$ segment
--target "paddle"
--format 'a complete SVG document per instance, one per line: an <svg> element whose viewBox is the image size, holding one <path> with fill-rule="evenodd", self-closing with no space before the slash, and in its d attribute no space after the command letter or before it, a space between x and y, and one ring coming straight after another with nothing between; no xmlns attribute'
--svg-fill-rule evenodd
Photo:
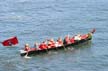
<svg viewBox="0 0 108 71"><path fill-rule="evenodd" d="M48 54L48 48L45 49Z"/></svg>
<svg viewBox="0 0 108 71"><path fill-rule="evenodd" d="M63 44L63 47L65 51L67 50L65 46L65 44Z"/></svg>
<svg viewBox="0 0 108 71"><path fill-rule="evenodd" d="M28 56L28 52L30 51L20 50L20 53L25 53L27 54L23 57L26 58L32 58Z"/></svg>
<svg viewBox="0 0 108 71"><path fill-rule="evenodd" d="M63 43L63 47L65 51L67 50L64 44Z"/></svg>
<svg viewBox="0 0 108 71"><path fill-rule="evenodd" d="M27 51L26 55L23 57L29 59L30 58L32 58L28 56L28 52L30 51Z"/></svg>

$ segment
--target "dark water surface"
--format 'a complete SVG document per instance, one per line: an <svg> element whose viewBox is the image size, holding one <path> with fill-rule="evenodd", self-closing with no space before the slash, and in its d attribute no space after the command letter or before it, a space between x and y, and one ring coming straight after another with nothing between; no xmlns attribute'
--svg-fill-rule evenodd
<svg viewBox="0 0 108 71"><path fill-rule="evenodd" d="M0 41L2 41L7 38L13 36L17 36L19 40L19 45L14 48L7 48L0 45L0 71L108 71L108 20L108 1L106 0L0 0ZM64 50L52 52L49 54L33 56L32 57L31 59L26 59L20 56L19 50L22 49L25 43L29 43L32 47L35 41L41 42L47 38L52 38L56 39L60 36L63 37L67 34L74 35L78 33L86 33L92 29L92 28L96 28L96 32L93 36L93 40L89 43L77 46L75 48L79 47L81 48L70 50L64 51Z"/></svg>

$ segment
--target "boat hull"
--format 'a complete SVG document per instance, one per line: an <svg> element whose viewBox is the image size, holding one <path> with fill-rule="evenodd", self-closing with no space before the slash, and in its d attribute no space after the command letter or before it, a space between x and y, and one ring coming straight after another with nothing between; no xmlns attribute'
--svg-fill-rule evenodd
<svg viewBox="0 0 108 71"><path fill-rule="evenodd" d="M53 48L41 50L32 50L28 52L28 54L28 56L32 55L36 55L46 53L49 51L54 50L58 50L70 47L84 43L90 41L92 38L93 37L85 39L78 41L74 42L76 43L69 44L62 46ZM22 53L19 55L24 56L27 54L27 52Z"/></svg>

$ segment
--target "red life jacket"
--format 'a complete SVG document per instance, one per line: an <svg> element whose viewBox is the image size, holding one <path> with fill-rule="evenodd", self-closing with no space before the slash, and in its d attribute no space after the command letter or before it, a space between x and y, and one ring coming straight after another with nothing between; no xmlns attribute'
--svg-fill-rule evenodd
<svg viewBox="0 0 108 71"><path fill-rule="evenodd" d="M55 47L55 44L52 40L51 44L52 42L51 47Z"/></svg>
<svg viewBox="0 0 108 71"><path fill-rule="evenodd" d="M43 44L43 48L46 49L47 49L48 45L47 47L47 44Z"/></svg>
<svg viewBox="0 0 108 71"><path fill-rule="evenodd" d="M55 43L52 41L50 41L48 45L49 48L55 47Z"/></svg>
<svg viewBox="0 0 108 71"><path fill-rule="evenodd" d="M63 42L60 40L58 40L58 44L63 45Z"/></svg>
<svg viewBox="0 0 108 71"><path fill-rule="evenodd" d="M67 36L65 39L66 40L66 44L70 44L70 40Z"/></svg>
<svg viewBox="0 0 108 71"><path fill-rule="evenodd" d="M75 43L74 37L73 36L70 40L71 43Z"/></svg>
<svg viewBox="0 0 108 71"><path fill-rule="evenodd" d="M41 50L46 49L47 49L48 46L45 44L43 43L39 45L39 47Z"/></svg>
<svg viewBox="0 0 108 71"><path fill-rule="evenodd" d="M25 46L24 50L26 51L30 51L30 48L26 48Z"/></svg>

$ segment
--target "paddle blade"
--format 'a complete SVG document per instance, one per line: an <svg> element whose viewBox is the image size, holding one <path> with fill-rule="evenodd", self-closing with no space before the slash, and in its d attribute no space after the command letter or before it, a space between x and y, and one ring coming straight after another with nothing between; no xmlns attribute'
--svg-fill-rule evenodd
<svg viewBox="0 0 108 71"><path fill-rule="evenodd" d="M2 44L4 46L10 46L18 44L18 40L16 36L14 37L12 37L8 39L3 41Z"/></svg>
<svg viewBox="0 0 108 71"><path fill-rule="evenodd" d="M32 58L26 55L25 57L24 55L24 58L28 59Z"/></svg>

